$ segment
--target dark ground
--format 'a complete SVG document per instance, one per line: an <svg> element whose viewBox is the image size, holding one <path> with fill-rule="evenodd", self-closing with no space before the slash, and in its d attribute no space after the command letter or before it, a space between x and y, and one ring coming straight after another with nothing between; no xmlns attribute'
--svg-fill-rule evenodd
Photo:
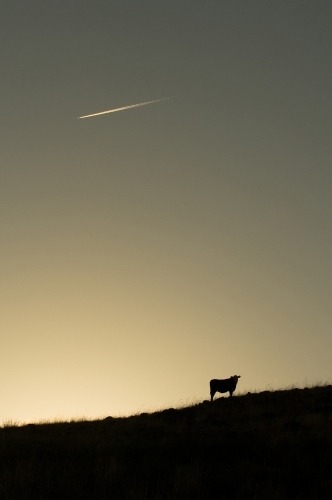
<svg viewBox="0 0 332 500"><path fill-rule="evenodd" d="M163 411L124 418L108 418L96 421L44 424L31 424L19 427L5 427L0 430L0 500L40 500L119 499L184 500L188 499L253 500L323 500L332 498L332 385L312 388L256 393L217 399L212 404L208 401L181 409L167 409Z"/></svg>

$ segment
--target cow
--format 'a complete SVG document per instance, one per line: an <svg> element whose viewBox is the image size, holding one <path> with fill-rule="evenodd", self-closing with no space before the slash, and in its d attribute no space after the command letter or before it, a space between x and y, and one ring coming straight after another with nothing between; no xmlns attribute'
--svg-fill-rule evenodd
<svg viewBox="0 0 332 500"><path fill-rule="evenodd" d="M227 379L220 380L214 379L210 381L210 387L211 403L213 400L213 398L216 392L223 393L229 392L229 393L231 397L236 388L238 380L241 376L235 375Z"/></svg>

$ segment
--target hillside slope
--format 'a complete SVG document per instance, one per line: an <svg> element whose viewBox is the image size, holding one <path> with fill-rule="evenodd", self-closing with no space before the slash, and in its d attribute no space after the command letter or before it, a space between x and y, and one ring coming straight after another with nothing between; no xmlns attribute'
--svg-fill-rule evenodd
<svg viewBox="0 0 332 500"><path fill-rule="evenodd" d="M180 409L169 409L149 414L145 413L125 418L108 418L96 421L44 424L31 424L20 427L5 427L0 430L0 498L4 500L24 499L136 499L171 500L175 499L274 500L316 499L321 500L332 498L332 385L306 389L296 389L219 398L212 403L208 401Z"/></svg>

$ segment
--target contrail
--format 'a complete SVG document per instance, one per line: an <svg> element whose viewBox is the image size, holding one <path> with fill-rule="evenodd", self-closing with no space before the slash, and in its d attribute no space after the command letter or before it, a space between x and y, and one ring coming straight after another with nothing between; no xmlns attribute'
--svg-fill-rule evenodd
<svg viewBox="0 0 332 500"><path fill-rule="evenodd" d="M122 107L109 110L100 112L93 114L92 114L79 117L77 118L80 119L97 116L105 114L112 113L120 111L138 107L171 99L175 98L173 97L175 96L172 97L168 97L149 101Z"/></svg>

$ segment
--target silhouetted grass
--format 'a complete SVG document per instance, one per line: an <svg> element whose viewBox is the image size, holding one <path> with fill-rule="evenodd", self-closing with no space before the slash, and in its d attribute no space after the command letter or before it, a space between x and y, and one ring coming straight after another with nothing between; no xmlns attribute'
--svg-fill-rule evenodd
<svg viewBox="0 0 332 500"><path fill-rule="evenodd" d="M0 430L0 498L4 500L99 499L171 500L176 499L267 500L322 500L332 498L332 387L328 385L312 388L256 393L217 399L212 405L209 401L179 409L168 409L149 414L145 413L125 418L107 418L103 420L45 424L31 424L19 427L8 425Z"/></svg>

